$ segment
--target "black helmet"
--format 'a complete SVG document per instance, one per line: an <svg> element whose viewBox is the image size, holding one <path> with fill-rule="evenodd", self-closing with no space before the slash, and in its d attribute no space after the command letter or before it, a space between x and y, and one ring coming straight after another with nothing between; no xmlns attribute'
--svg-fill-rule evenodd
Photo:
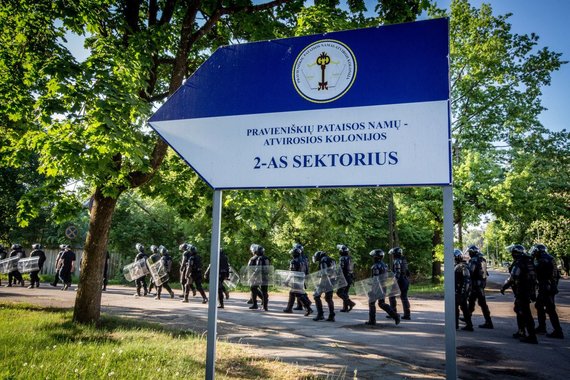
<svg viewBox="0 0 570 380"><path fill-rule="evenodd" d="M340 244L335 247L339 250L339 253L341 256L345 256L349 254L350 251L349 248L345 245Z"/></svg>
<svg viewBox="0 0 570 380"><path fill-rule="evenodd" d="M383 250L381 249L375 249L371 251L370 251L369 255L374 258L376 259L377 258L381 259L383 258L385 254Z"/></svg>
<svg viewBox="0 0 570 380"><path fill-rule="evenodd" d="M524 246L523 246L519 244L515 244L507 247L506 246L506 250L514 256L524 255L526 252Z"/></svg>
<svg viewBox="0 0 570 380"><path fill-rule="evenodd" d="M542 254L543 254L547 253L547 249L545 245L541 244L536 244L529 250L529 254L539 256Z"/></svg>
<svg viewBox="0 0 570 380"><path fill-rule="evenodd" d="M159 253L159 250L157 246L155 245L151 245L149 248L152 253Z"/></svg>
<svg viewBox="0 0 570 380"><path fill-rule="evenodd" d="M159 250L160 254L163 256L167 254L168 254L168 250L166 249L167 248L161 245L158 250Z"/></svg>
<svg viewBox="0 0 570 380"><path fill-rule="evenodd" d="M479 248L477 246L473 245L472 245L468 247L467 251L470 257L473 257L479 254L480 252Z"/></svg>
<svg viewBox="0 0 570 380"><path fill-rule="evenodd" d="M142 245L144 244L138 243L136 243L135 247L138 252L144 253L144 248L146 248Z"/></svg>
<svg viewBox="0 0 570 380"><path fill-rule="evenodd" d="M22 249L21 245L19 244L13 244L11 247L12 250L18 250Z"/></svg>
<svg viewBox="0 0 570 380"><path fill-rule="evenodd" d="M316 251L312 258L313 263L317 263L320 262L323 257L327 256L326 252L322 251Z"/></svg>
<svg viewBox="0 0 570 380"><path fill-rule="evenodd" d="M300 249L298 248L294 248L289 251L289 253L290 255L295 258L300 257L301 253L302 253Z"/></svg>
<svg viewBox="0 0 570 380"><path fill-rule="evenodd" d="M41 244L37 243L36 243L32 245L32 249L37 250L43 249L42 248Z"/></svg>
<svg viewBox="0 0 570 380"><path fill-rule="evenodd" d="M261 245L257 244L252 244L250 247L250 251L252 254L253 255L262 256L265 252L265 250Z"/></svg>
<svg viewBox="0 0 570 380"><path fill-rule="evenodd" d="M454 259L456 263L459 263L463 261L463 252L461 250L457 249L455 249L453 253L454 255Z"/></svg>
<svg viewBox="0 0 570 380"><path fill-rule="evenodd" d="M293 243L293 249L299 249L301 253L302 254L304 250L304 249L303 245L299 243L295 243L294 245Z"/></svg>
<svg viewBox="0 0 570 380"><path fill-rule="evenodd" d="M399 247L394 247L390 249L388 253L389 254L394 256L397 257L401 256L403 254L403 250Z"/></svg>

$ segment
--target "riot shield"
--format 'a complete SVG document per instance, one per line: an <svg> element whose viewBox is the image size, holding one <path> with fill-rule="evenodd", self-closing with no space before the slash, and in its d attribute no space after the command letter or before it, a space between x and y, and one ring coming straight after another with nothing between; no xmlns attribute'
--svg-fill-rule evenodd
<svg viewBox="0 0 570 380"><path fill-rule="evenodd" d="M14 256L0 261L0 273L5 274L7 274L16 271L18 268L18 261L20 260L19 256Z"/></svg>
<svg viewBox="0 0 570 380"><path fill-rule="evenodd" d="M274 284L274 267L270 265L268 266L246 266L242 267L241 271L240 280L242 284L249 286L261 286L265 285L268 286Z"/></svg>
<svg viewBox="0 0 570 380"><path fill-rule="evenodd" d="M307 277L307 282L309 289L314 290L314 294L319 294L337 290L338 289L347 286L347 282L344 276L341 268L336 266L331 268L325 268L313 273L309 274Z"/></svg>
<svg viewBox="0 0 570 380"><path fill-rule="evenodd" d="M400 293L399 287L394 277L386 275L380 276L375 276L364 280L358 281L354 283L354 288L357 295L367 298L369 303L372 303L378 300L399 295Z"/></svg>
<svg viewBox="0 0 570 380"><path fill-rule="evenodd" d="M240 276L230 267L230 270L228 278L223 281L224 284L228 290L234 290L237 286L240 280Z"/></svg>
<svg viewBox="0 0 570 380"><path fill-rule="evenodd" d="M123 268L123 273L126 280L130 282L142 277L148 274L149 272L145 259L141 259L133 263L129 264Z"/></svg>
<svg viewBox="0 0 570 380"><path fill-rule="evenodd" d="M283 270L275 270L275 285L285 288L293 292L298 293L305 294L304 284L305 280L305 275L303 272Z"/></svg>
<svg viewBox="0 0 570 380"><path fill-rule="evenodd" d="M147 265L149 269L151 275L156 286L160 286L161 285L169 280L169 275L163 261L159 258L153 258L154 255L147 259Z"/></svg>
<svg viewBox="0 0 570 380"><path fill-rule="evenodd" d="M23 258L18 261L17 264L18 271L21 273L29 273L34 271L38 271L40 270L39 265L39 256L35 256L33 257Z"/></svg>

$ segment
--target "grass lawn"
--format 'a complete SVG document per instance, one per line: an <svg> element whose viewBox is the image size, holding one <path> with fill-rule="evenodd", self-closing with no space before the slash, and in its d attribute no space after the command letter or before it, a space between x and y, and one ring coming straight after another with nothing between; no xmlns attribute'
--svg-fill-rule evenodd
<svg viewBox="0 0 570 380"><path fill-rule="evenodd" d="M77 325L71 322L72 314L71 310L50 309L24 304L0 302L0 379L181 379L203 379L205 371L206 339L188 332L163 329L160 325L103 315L101 327ZM316 377L298 367L274 360L264 359L249 351L246 346L222 342L217 342L216 379L312 379Z"/></svg>

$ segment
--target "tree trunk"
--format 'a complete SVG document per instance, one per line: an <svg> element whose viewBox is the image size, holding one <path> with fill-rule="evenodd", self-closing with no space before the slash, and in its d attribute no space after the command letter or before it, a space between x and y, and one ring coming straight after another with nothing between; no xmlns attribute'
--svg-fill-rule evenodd
<svg viewBox="0 0 570 380"><path fill-rule="evenodd" d="M101 295L102 291L104 265L106 256L108 237L112 218L117 202L117 198L105 197L102 193L100 188L97 188L93 197L93 203L90 217L89 230L86 238L80 272L80 277L77 292L74 310L73 321L80 323L98 323L100 316Z"/></svg>
<svg viewBox="0 0 570 380"><path fill-rule="evenodd" d="M436 257L436 247L442 243L442 235L441 230L435 228L432 238L432 248L433 246L432 255L432 282L436 282L437 278L442 275L441 267L441 263Z"/></svg>
<svg viewBox="0 0 570 380"><path fill-rule="evenodd" d="M394 202L394 198L393 191L390 191L389 194L388 215L389 233L389 243L391 248L394 247L399 246L399 240L396 221L397 217L396 214L396 210Z"/></svg>

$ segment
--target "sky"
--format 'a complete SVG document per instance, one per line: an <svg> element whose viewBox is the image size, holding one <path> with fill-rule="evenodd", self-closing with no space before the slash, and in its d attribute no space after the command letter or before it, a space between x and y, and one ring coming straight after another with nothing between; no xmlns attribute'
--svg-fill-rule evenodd
<svg viewBox="0 0 570 380"><path fill-rule="evenodd" d="M482 3L490 4L494 15L503 15L507 13L513 13L509 19L514 33L521 34L535 33L540 37L538 44L539 48L547 47L552 51L562 53L561 60L570 62L570 0L470 0L472 6L479 8ZM543 88L542 104L547 110L542 112L539 119L543 125L553 131L559 131L563 129L570 132L570 63L568 63L552 74L551 86ZM437 0L438 6L448 8L450 0Z"/></svg>

